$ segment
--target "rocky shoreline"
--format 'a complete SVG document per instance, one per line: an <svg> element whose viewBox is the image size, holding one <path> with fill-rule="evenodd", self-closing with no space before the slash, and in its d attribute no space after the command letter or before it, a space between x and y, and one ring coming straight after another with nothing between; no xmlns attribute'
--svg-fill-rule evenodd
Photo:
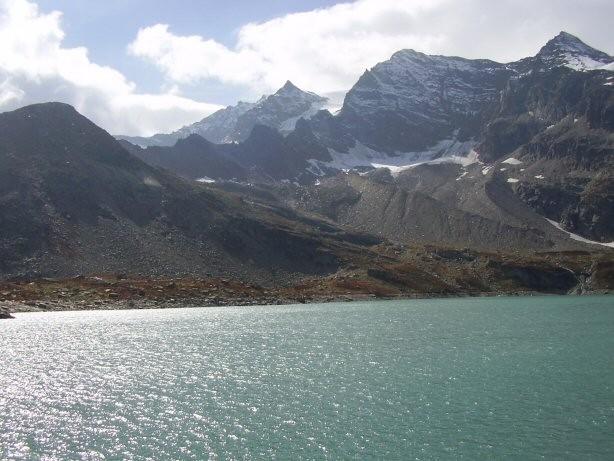
<svg viewBox="0 0 614 461"><path fill-rule="evenodd" d="M114 277L80 277L59 280L45 279L34 281L0 282L0 318L12 318L11 313L93 310L156 309L184 307L283 305L291 304L360 301L375 299L411 299L480 296L520 296L541 295L546 293L518 289L485 291L466 290L455 292L444 291L436 292L422 292L395 290L364 280L347 280L337 278L308 280L298 285L284 287L268 288L226 279L154 279ZM598 290L572 294L609 294L608 290Z"/></svg>

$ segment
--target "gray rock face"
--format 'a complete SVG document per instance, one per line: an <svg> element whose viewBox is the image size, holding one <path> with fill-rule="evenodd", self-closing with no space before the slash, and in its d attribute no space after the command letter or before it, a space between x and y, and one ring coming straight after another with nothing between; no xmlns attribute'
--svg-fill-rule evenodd
<svg viewBox="0 0 614 461"><path fill-rule="evenodd" d="M566 230L598 242L614 242L613 222L614 130L614 58L589 46L570 34L563 32L546 44L536 56L505 65L486 61L426 55L412 51L402 51L365 73L348 94L340 116L310 120L317 137L333 149L352 153L351 141L342 146L331 144L332 132L339 132L375 150L391 153L390 162L395 165L394 153L423 150L445 139L475 139L479 160L508 180L506 187L537 214L533 219L540 219L544 216L560 224ZM437 198L431 193L419 199L411 189L397 213L372 219L374 231L384 221L390 229L389 236L407 234L408 238L420 240L422 235L473 245L498 245L496 234L506 235L506 243L514 242L523 247L546 244L537 238L530 241L513 235L514 231L486 221L480 225L484 237L471 237L474 227L464 225L476 219L459 212L469 211L487 220L499 221L498 211L489 209L486 200L469 210L458 210L458 204L434 202L419 209L416 204ZM367 225L371 217L366 208L393 210L398 194L383 200L389 193L373 193L377 199L360 212L354 205L346 221ZM524 166L515 168L499 163L510 157L518 159ZM455 198L459 193L455 176L446 187ZM444 219L437 225L434 217L441 208ZM407 215L412 215L411 220L401 225ZM439 154L434 150L431 160L436 160ZM520 228L527 225L542 226L525 221ZM410 227L421 231L407 233Z"/></svg>
<svg viewBox="0 0 614 461"><path fill-rule="evenodd" d="M540 214L562 225L564 229L601 243L614 241L614 187L614 142L612 135L614 128L614 72L610 71L614 58L592 48L571 35L563 32L553 39L535 56L513 64L520 72L510 80L502 92L494 117L484 128L480 145L476 148L484 162L493 162L513 155L525 165L514 190L523 201Z"/></svg>
<svg viewBox="0 0 614 461"><path fill-rule="evenodd" d="M465 139L477 135L488 114L487 110L497 99L507 80L513 71L501 64L486 60L470 60L456 57L430 56L410 50L404 50L394 54L390 60L376 65L373 69L366 71L347 95L339 117L341 122L356 139L374 149L389 152L421 151L442 139L451 138L456 131L460 137Z"/></svg>
<svg viewBox="0 0 614 461"><path fill-rule="evenodd" d="M216 112L197 123L181 128L173 134L176 139L181 139L186 138L192 134L196 134L213 143L225 143L235 141L233 134L236 125L241 116L256 106L258 104L246 102L240 102L234 106L229 106Z"/></svg>
<svg viewBox="0 0 614 461"><path fill-rule="evenodd" d="M495 173L483 174L483 167L477 164L465 168L459 165L424 165L402 172L396 177L379 170L366 174L343 174L323 180L318 185L301 188L289 199L306 211L322 214L338 222L361 231L383 236L396 242L446 245L500 251L565 250L582 248L581 244L570 240L525 204L511 189L503 176Z"/></svg>
<svg viewBox="0 0 614 461"><path fill-rule="evenodd" d="M613 130L612 109L609 102L613 81L614 58L589 46L570 34L563 32L546 44L536 56L505 64L484 60L472 60L455 57L431 56L411 50L398 51L388 60L366 71L346 96L342 110L336 117L314 117L311 121L314 131L323 142L336 150L344 152L358 141L376 151L391 153L423 151L445 139L482 141L481 155L488 161L511 152L551 124L570 114L590 115L592 127ZM351 138L340 146L338 139Z"/></svg>
<svg viewBox="0 0 614 461"><path fill-rule="evenodd" d="M288 80L285 85L274 94L263 98L252 107L239 116L228 138L223 142L234 141L242 141L248 138L255 125L262 125L276 129L283 133L288 133L294 130L297 121L301 118L309 118L325 106L327 99L310 92L302 91Z"/></svg>

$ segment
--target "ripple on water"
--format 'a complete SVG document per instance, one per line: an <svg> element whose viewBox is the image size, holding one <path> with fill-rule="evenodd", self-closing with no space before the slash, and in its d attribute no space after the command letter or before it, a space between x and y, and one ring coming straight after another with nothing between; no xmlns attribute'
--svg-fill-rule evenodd
<svg viewBox="0 0 614 461"><path fill-rule="evenodd" d="M614 457L614 362L614 313L612 297L568 298L539 298L440 300L277 307L20 314L15 321L2 323L0 385L0 459L111 459L295 458L403 458L548 457Z"/></svg>

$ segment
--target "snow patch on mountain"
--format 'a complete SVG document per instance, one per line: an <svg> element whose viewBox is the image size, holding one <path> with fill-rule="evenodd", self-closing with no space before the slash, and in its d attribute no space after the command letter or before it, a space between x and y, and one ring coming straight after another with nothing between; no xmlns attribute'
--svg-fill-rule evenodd
<svg viewBox="0 0 614 461"><path fill-rule="evenodd" d="M374 150L363 144L357 142L347 153L339 152L329 147L329 153L333 161L326 162L313 159L309 161L313 172L321 172L329 170L347 171L362 168L388 168L394 176L405 170L424 164L456 163L465 166L478 162L477 153L472 149L476 146L476 141L459 141L454 138L441 141L427 150L416 152L397 153L392 155Z"/></svg>
<svg viewBox="0 0 614 461"><path fill-rule="evenodd" d="M614 248L614 242L600 242L587 239L577 234L568 231L563 228L558 222L551 220L547 218L543 218L555 227L568 235L571 239L585 243L589 244L598 245Z"/></svg>
<svg viewBox="0 0 614 461"><path fill-rule="evenodd" d="M605 63L602 61L598 61L591 58L587 56L575 56L570 54L565 56L566 66L574 70L579 71L605 70L614 71L614 63Z"/></svg>
<svg viewBox="0 0 614 461"><path fill-rule="evenodd" d="M319 111L327 108L326 101L320 101L314 101L308 109L302 113L296 116L290 118L286 120L279 125L279 131L282 133L288 133L294 130L297 122L302 118L309 119L315 115Z"/></svg>
<svg viewBox="0 0 614 461"><path fill-rule="evenodd" d="M566 32L562 32L551 40L542 48L537 56L550 67L562 66L570 68L576 71L584 72L598 70L605 70L614 71L614 58L605 53L595 49L586 44L576 37Z"/></svg>

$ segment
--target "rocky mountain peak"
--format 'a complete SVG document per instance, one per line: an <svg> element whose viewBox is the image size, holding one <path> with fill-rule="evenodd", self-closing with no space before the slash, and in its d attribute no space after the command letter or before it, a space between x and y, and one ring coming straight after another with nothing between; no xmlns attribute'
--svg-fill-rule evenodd
<svg viewBox="0 0 614 461"><path fill-rule="evenodd" d="M275 129L266 125L260 124L256 124L252 129L248 137L245 142L253 144L259 144L266 143L272 140L276 141L282 139L282 135Z"/></svg>
<svg viewBox="0 0 614 461"><path fill-rule="evenodd" d="M289 80L287 80L285 84L277 91L277 94L291 92L299 92L303 90L301 90Z"/></svg>
<svg viewBox="0 0 614 461"><path fill-rule="evenodd" d="M603 68L614 62L614 58L605 53L590 46L585 43L577 37L567 32L563 31L545 44L539 52L536 57L551 67L566 66L575 70L584 71L593 70Z"/></svg>
<svg viewBox="0 0 614 461"><path fill-rule="evenodd" d="M74 107L68 104L57 102L49 102L30 105L16 110L13 114L14 117L21 117L21 126L26 127L46 130L53 126L58 126L74 124L76 121L88 125L90 124L84 122L85 118L76 111Z"/></svg>
<svg viewBox="0 0 614 461"><path fill-rule="evenodd" d="M293 103L302 103L306 101L319 102L325 102L326 98L320 96L314 93L303 90L294 85L289 79L279 90L272 95L264 98L258 102L259 105L263 105L271 102L272 100L280 98L291 99Z"/></svg>
<svg viewBox="0 0 614 461"><path fill-rule="evenodd" d="M126 152L112 136L79 113L73 106L58 102L50 102L31 105L13 111L0 114L0 152L9 152L19 151L23 154L35 158L42 163L49 161L70 163L94 161L98 162L128 165Z"/></svg>
<svg viewBox="0 0 614 461"><path fill-rule="evenodd" d="M185 138L179 139L176 144L178 146L189 146L207 148L214 146L215 144L209 141L196 133L192 133Z"/></svg>
<svg viewBox="0 0 614 461"><path fill-rule="evenodd" d="M423 53L416 51L412 49L403 49L396 52L391 56L390 60L404 60L410 58L414 58L420 56L425 56Z"/></svg>
<svg viewBox="0 0 614 461"><path fill-rule="evenodd" d="M26 114L34 114L41 113L47 115L62 115L60 114L82 117L80 114L78 114L74 107L68 104L60 102L47 102L45 103L33 104L16 110L15 113Z"/></svg>
<svg viewBox="0 0 614 461"><path fill-rule="evenodd" d="M588 54L599 52L586 44L577 37L565 31L561 31L559 34L547 42L547 43L539 53L545 52L546 53L554 51L565 51Z"/></svg>
<svg viewBox="0 0 614 461"><path fill-rule="evenodd" d="M151 146L173 146L177 140L185 138L192 134L196 134L214 143L227 143L238 142L246 140L255 125L265 125L281 131L287 133L293 130L297 120L301 118L310 118L327 104L328 99L311 92L301 90L289 80L276 92L271 95L264 95L255 103L239 101L236 105L227 107L218 111L196 123L184 127L170 134L158 134L148 138L121 136L117 139L122 139L142 147Z"/></svg>

